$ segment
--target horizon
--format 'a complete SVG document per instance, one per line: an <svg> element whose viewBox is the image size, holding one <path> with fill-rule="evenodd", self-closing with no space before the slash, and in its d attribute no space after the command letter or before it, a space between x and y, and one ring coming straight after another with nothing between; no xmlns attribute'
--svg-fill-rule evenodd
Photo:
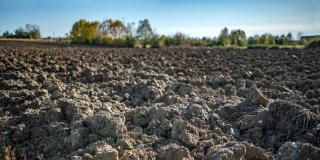
<svg viewBox="0 0 320 160"><path fill-rule="evenodd" d="M50 1L32 0L28 1L18 0L2 0L0 3L0 16L1 20L0 27L0 34L6 31L12 32L19 27L23 27L26 24L36 24L40 26L42 37L62 37L71 30L72 24L81 19L100 22L106 19L119 19L128 23L133 21L137 25L138 21L147 18L157 34L172 35L178 32L181 32L192 37L217 37L222 29L226 26L229 30L238 29L242 29L249 35L269 33L276 35L285 34L291 31L295 36L299 31L306 35L316 35L320 34L320 1L314 0L300 1L302 0L284 0L280 2L273 0L263 0L259 1L247 0L243 0L235 2L231 0L202 0L198 1L186 0L177 0L173 1L165 0L139 0L135 1L125 0L115 1L89 0L83 0L79 1L73 0L62 0Z"/></svg>

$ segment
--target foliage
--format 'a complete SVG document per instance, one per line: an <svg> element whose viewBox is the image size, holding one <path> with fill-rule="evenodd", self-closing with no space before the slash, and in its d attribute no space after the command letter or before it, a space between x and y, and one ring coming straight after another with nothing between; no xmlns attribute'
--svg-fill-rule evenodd
<svg viewBox="0 0 320 160"><path fill-rule="evenodd" d="M227 46L228 46L232 43L231 42L229 35L229 30L225 27L226 28L222 29L220 34L218 38L218 45Z"/></svg>
<svg viewBox="0 0 320 160"><path fill-rule="evenodd" d="M291 32L289 32L286 37L288 41L288 44L292 44L293 38L293 36Z"/></svg>
<svg viewBox="0 0 320 160"><path fill-rule="evenodd" d="M10 33L9 31L4 32L2 36L2 37L7 38L14 38L31 39L39 39L41 38L40 27L38 25L30 24L26 24L25 27L20 27L15 30L14 33Z"/></svg>
<svg viewBox="0 0 320 160"><path fill-rule="evenodd" d="M153 35L152 42L152 48L163 48L167 46L166 44L167 38L167 37L163 35L161 36L160 37L155 35L154 37Z"/></svg>
<svg viewBox="0 0 320 160"><path fill-rule="evenodd" d="M171 43L167 43L169 47L170 46L172 45L175 46L190 46L191 44L191 40L186 34L180 32L176 33L172 38L171 36L171 41L167 41Z"/></svg>
<svg viewBox="0 0 320 160"><path fill-rule="evenodd" d="M191 44L191 46L200 47L207 47L211 46L216 45L215 39L214 41L213 39L206 37L202 37L204 38L193 38Z"/></svg>
<svg viewBox="0 0 320 160"><path fill-rule="evenodd" d="M275 38L275 44L280 45L292 45L293 43L293 36L291 32L290 31L287 35L281 34L283 35L277 36Z"/></svg>
<svg viewBox="0 0 320 160"><path fill-rule="evenodd" d="M308 43L305 47L305 48L310 49L320 49L320 38L318 39L314 39Z"/></svg>
<svg viewBox="0 0 320 160"><path fill-rule="evenodd" d="M148 20L149 19L143 19L145 20L140 20L136 31L136 37L141 45L145 48L149 48L154 47L152 46L159 47L155 44L157 44L157 38L159 38L158 36L154 34L150 24Z"/></svg>
<svg viewBox="0 0 320 160"><path fill-rule="evenodd" d="M256 35L249 37L247 41L248 45L257 45L258 44L259 36L260 35Z"/></svg>
<svg viewBox="0 0 320 160"><path fill-rule="evenodd" d="M251 36L247 38L245 31L238 29L229 31L227 27L223 28L217 38L204 37L200 38L193 38L183 33L179 32L171 36L159 35L154 32L148 19L140 20L136 29L134 29L134 23L125 23L124 21L118 20L106 19L100 23L98 22L91 22L84 20L80 20L74 24L70 36L73 43L80 43L104 45L112 47L124 47L147 48L159 48L176 46L197 47L212 47L217 46L239 48L249 48L278 49L290 45L288 48L294 48L293 36L290 32L285 35L275 36L271 34L267 33L260 35ZM16 33L20 33L19 29Z"/></svg>
<svg viewBox="0 0 320 160"><path fill-rule="evenodd" d="M103 21L99 27L100 30L103 36L108 36L114 39L123 39L130 35L132 33L131 30L131 24L124 25L126 24L122 21L118 20L106 19L108 20Z"/></svg>
<svg viewBox="0 0 320 160"><path fill-rule="evenodd" d="M243 47L247 45L247 41L245 32L243 30L237 29L239 30L235 30L231 31L230 36L231 41L231 45L236 46Z"/></svg>
<svg viewBox="0 0 320 160"><path fill-rule="evenodd" d="M71 39L73 43L84 43L91 44L95 41L96 41L99 24L99 22L92 22L82 19L73 24L73 26L70 35Z"/></svg>
<svg viewBox="0 0 320 160"><path fill-rule="evenodd" d="M26 24L25 29L28 34L29 38L32 39L39 39L41 38L40 27L38 25Z"/></svg>
<svg viewBox="0 0 320 160"><path fill-rule="evenodd" d="M251 49L267 49L271 46L265 45L261 45L257 44L259 45L250 45L246 48Z"/></svg>
<svg viewBox="0 0 320 160"><path fill-rule="evenodd" d="M275 43L275 37L272 35L267 33L262 35L261 35L258 40L258 44L265 45L274 45Z"/></svg>
<svg viewBox="0 0 320 160"><path fill-rule="evenodd" d="M141 41L142 40L136 39L135 38L133 47L136 48L143 48L144 47Z"/></svg>
<svg viewBox="0 0 320 160"><path fill-rule="evenodd" d="M150 24L148 20L149 19L145 19L140 21L139 20L139 24L137 28L137 37L143 40L151 39L154 34Z"/></svg>

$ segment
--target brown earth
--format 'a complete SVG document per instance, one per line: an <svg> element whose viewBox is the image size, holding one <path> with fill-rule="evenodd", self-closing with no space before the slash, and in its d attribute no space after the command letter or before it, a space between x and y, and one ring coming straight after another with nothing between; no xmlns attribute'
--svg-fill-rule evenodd
<svg viewBox="0 0 320 160"><path fill-rule="evenodd" d="M19 159L119 159L162 159L166 160L187 159L320 159L320 50L260 50L171 48L165 49L119 49L78 46L12 43L0 44L0 142L1 148L0 159L15 157Z"/></svg>

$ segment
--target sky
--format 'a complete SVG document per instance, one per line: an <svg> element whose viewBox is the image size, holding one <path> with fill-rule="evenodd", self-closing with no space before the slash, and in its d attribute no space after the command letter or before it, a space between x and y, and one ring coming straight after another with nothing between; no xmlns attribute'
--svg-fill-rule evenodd
<svg viewBox="0 0 320 160"><path fill-rule="evenodd" d="M174 35L177 32L182 32L190 36L197 37L211 37L218 36L222 28L226 27L230 30L235 29L242 29L249 35L268 33L279 34L291 32L295 34L300 31L305 35L311 35L320 34L320 0L0 0L0 34L8 30L12 32L19 27L28 24L36 24L40 26L41 32L43 37L49 36L54 37L63 36L71 30L72 24L80 19L84 19L92 21L102 21L106 19L120 19L126 22L135 22L137 27L138 21L147 18L152 26L158 34Z"/></svg>

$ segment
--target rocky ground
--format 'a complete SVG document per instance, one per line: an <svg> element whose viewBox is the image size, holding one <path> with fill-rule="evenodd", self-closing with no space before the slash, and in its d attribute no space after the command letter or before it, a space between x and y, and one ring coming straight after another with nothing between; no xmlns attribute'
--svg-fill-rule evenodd
<svg viewBox="0 0 320 160"><path fill-rule="evenodd" d="M71 159L150 160L154 159L165 160L183 160L260 159L264 160L275 159L320 159L320 50L257 50L172 48L168 49L117 49L86 47L48 46L11 46L1 45L0 50L0 142L1 148L0 159L10 158L25 159Z"/></svg>

